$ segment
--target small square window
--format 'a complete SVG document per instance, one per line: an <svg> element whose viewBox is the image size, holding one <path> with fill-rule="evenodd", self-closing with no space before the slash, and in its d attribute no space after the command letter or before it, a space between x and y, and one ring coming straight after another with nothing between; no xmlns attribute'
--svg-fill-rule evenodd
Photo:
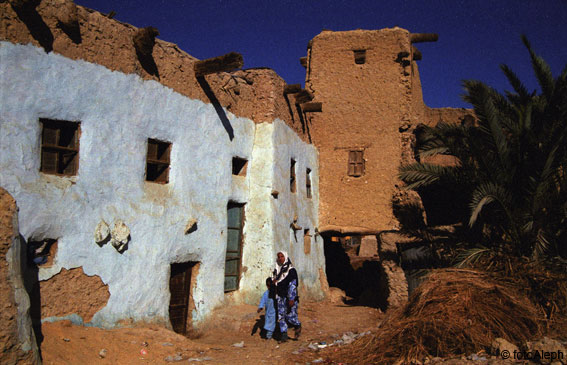
<svg viewBox="0 0 567 365"><path fill-rule="evenodd" d="M232 160L232 175L242 176L246 176L247 164L248 160L238 157L233 157Z"/></svg>
<svg viewBox="0 0 567 365"><path fill-rule="evenodd" d="M306 171L306 194L307 198L311 199L312 197L311 177L311 169L307 168Z"/></svg>
<svg viewBox="0 0 567 365"><path fill-rule="evenodd" d="M296 191L296 178L295 167L296 161L293 159L291 159L290 166L290 189L291 193L295 193Z"/></svg>
<svg viewBox="0 0 567 365"><path fill-rule="evenodd" d="M363 156L363 150L359 150L355 151L349 151L348 168L348 176L358 177L363 176L365 171L365 162Z"/></svg>
<svg viewBox="0 0 567 365"><path fill-rule="evenodd" d="M366 60L366 50L355 50L353 51L354 55L354 58L355 64L365 64Z"/></svg>
<svg viewBox="0 0 567 365"><path fill-rule="evenodd" d="M80 122L75 122L46 119L41 118L40 122L42 126L41 145L41 158L40 171L44 173L62 175L73 176L77 174L78 168Z"/></svg>
<svg viewBox="0 0 567 365"><path fill-rule="evenodd" d="M146 177L146 181L155 182L165 184L169 182L168 177L170 162L171 142L165 142L153 139L148 139L147 152Z"/></svg>

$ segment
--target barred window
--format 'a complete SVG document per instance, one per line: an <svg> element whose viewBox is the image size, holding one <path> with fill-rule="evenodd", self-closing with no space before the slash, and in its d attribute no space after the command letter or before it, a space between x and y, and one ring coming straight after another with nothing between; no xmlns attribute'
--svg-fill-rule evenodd
<svg viewBox="0 0 567 365"><path fill-rule="evenodd" d="M146 181L155 182L165 184L169 183L169 175L171 143L148 138L146 166Z"/></svg>
<svg viewBox="0 0 567 365"><path fill-rule="evenodd" d="M42 118L40 122L42 126L41 143L41 158L40 171L49 174L72 176L76 175L78 171L80 123L76 122L46 119Z"/></svg>

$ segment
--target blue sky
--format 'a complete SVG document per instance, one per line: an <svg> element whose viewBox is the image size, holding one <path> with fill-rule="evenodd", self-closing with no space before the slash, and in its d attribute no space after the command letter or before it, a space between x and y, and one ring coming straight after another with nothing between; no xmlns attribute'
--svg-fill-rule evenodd
<svg viewBox="0 0 567 365"><path fill-rule="evenodd" d="M509 65L525 82L529 89L535 89L537 84L532 74L529 58L520 38L521 34L527 35L537 53L544 57L556 76L567 64L567 0L431 0L427 1L359 0L278 0L202 0L198 1L180 0L75 0L77 4L106 13L112 10L116 12L115 19L140 27L155 26L160 32L160 39L178 44L181 49L201 60L234 51L241 53L244 58L244 68L271 67L290 84L299 83L304 84L305 70L299 63L299 58L305 55L308 41L323 30L377 29L398 26L417 33L439 33L438 42L417 44L424 57L419 63L425 102L431 107L470 107L461 100L462 89L461 82L465 79L478 79L500 90L510 89L498 66L503 63Z"/></svg>

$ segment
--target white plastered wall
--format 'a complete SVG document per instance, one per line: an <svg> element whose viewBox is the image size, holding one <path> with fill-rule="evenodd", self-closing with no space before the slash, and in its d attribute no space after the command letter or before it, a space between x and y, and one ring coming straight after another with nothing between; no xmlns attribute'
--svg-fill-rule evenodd
<svg viewBox="0 0 567 365"><path fill-rule="evenodd" d="M282 234L289 231L290 217L298 213L300 224L316 226L318 202L317 185L317 154L313 147L304 143L281 121L256 125L250 120L226 113L234 132L234 140L230 140L213 106L182 96L154 81L144 81L137 76L111 71L101 66L46 53L40 48L0 42L0 185L13 195L19 207L20 234L26 239L58 238L58 250L53 268L40 270L40 280L47 280L64 268L82 267L86 275L98 275L109 288L110 296L107 305L94 316L90 324L110 328L122 319L168 323L170 263L192 261L201 262L193 296L195 307L192 316L195 323L204 320L214 308L228 302L254 302L258 300L282 242ZM40 173L40 117L80 122L79 175L72 177L61 177ZM245 203L246 222L244 227L243 272L239 291L229 295L224 294L224 264L226 245L226 208L229 201ZM147 138L172 142L169 184L161 185L144 181ZM132 233L128 249L120 255L110 244L99 247L94 240L95 227L103 220L111 227L116 220L123 220ZM287 195L283 186L289 183L289 167L284 166L289 153L297 154L298 165L298 195L301 195L303 163L312 166L314 197L310 200ZM315 279L324 264L322 242L319 238L309 257L298 255L295 259L303 281L316 295L323 295ZM247 177L231 176L231 162L233 155L249 159ZM196 231L185 235L185 225L193 217L199 223ZM271 195L273 188L282 192L276 202Z"/></svg>

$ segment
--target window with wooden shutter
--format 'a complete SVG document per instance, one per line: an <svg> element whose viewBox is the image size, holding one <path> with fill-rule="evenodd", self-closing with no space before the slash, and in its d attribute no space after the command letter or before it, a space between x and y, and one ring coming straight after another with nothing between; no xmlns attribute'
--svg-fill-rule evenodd
<svg viewBox="0 0 567 365"><path fill-rule="evenodd" d="M169 182L168 177L170 162L171 143L148 138L146 166L146 181L155 182L165 184Z"/></svg>
<svg viewBox="0 0 567 365"><path fill-rule="evenodd" d="M307 168L306 171L306 194L307 198L311 199L312 197L311 178L311 169Z"/></svg>
<svg viewBox="0 0 567 365"><path fill-rule="evenodd" d="M290 166L290 191L291 193L295 193L296 191L296 176L295 167L296 161L293 159L291 159Z"/></svg>
<svg viewBox="0 0 567 365"><path fill-rule="evenodd" d="M225 270L224 291L226 292L233 291L238 289L240 275L242 254L242 235L244 220L244 205L236 203L230 202L227 208L227 243L225 265Z"/></svg>
<svg viewBox="0 0 567 365"><path fill-rule="evenodd" d="M356 151L349 151L348 170L348 176L358 177L363 176L365 168L364 164L363 151L360 150Z"/></svg>
<svg viewBox="0 0 567 365"><path fill-rule="evenodd" d="M78 171L80 122L75 122L47 119L41 118L40 122L42 126L41 145L41 156L40 171L44 173L71 176L76 175Z"/></svg>

